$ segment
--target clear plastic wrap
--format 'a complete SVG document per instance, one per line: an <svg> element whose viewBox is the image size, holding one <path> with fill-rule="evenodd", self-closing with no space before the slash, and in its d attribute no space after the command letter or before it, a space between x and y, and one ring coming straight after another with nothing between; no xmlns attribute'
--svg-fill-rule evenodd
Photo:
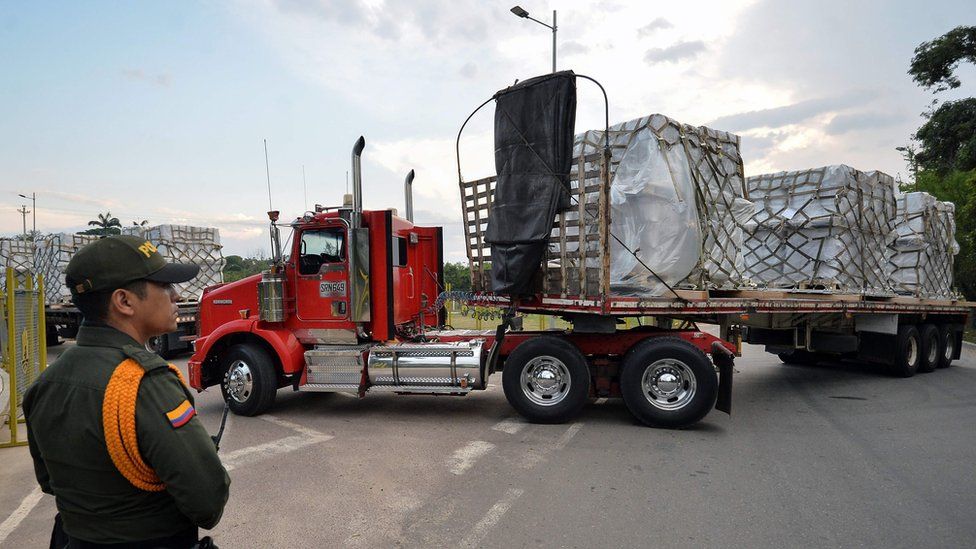
<svg viewBox="0 0 976 549"><path fill-rule="evenodd" d="M897 292L918 297L939 298L954 298L953 281L953 269L954 257L959 251L959 246L955 239L955 208L952 203L938 201L932 195L922 192L913 192L900 195L897 200L897 212L895 226L895 238L892 245L893 253L891 259L893 284Z"/></svg>
<svg viewBox="0 0 976 549"><path fill-rule="evenodd" d="M745 223L746 234L744 245L745 273L751 283L763 287L835 290L845 292L891 293L891 254L895 209L894 180L880 171L862 172L845 165L835 165L809 170L773 173L750 177L747 182L750 196L755 204L755 215Z"/></svg>

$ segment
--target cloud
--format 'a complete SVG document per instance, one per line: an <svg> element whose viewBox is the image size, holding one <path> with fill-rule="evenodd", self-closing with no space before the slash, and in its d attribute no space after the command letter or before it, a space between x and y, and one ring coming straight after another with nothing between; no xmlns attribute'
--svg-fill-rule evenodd
<svg viewBox="0 0 976 549"><path fill-rule="evenodd" d="M652 65L665 62L672 63L685 59L694 57L706 50L705 43L699 39L694 41L683 41L664 48L654 48L647 50L644 56L644 60L647 64Z"/></svg>
<svg viewBox="0 0 976 549"><path fill-rule="evenodd" d="M663 17L659 17L637 30L637 36L641 38L649 36L655 33L657 30L673 28L675 26L669 21Z"/></svg>
<svg viewBox="0 0 976 549"><path fill-rule="evenodd" d="M590 51L590 47L575 41L572 41L561 44L558 50L558 54L561 55L571 56L573 55L584 54Z"/></svg>
<svg viewBox="0 0 976 549"><path fill-rule="evenodd" d="M149 83L161 87L168 87L172 80L172 76L166 73L161 73L153 75L147 73L141 69L135 68L125 68L120 71L123 77L131 81Z"/></svg>
<svg viewBox="0 0 976 549"><path fill-rule="evenodd" d="M869 95L862 93L851 93L837 97L813 99L779 107L745 112L723 116L711 121L707 125L714 128L729 131L738 132L756 128L777 128L803 122L819 115L847 108L860 103L867 99Z"/></svg>
<svg viewBox="0 0 976 549"><path fill-rule="evenodd" d="M853 131L862 131L879 129L889 127L904 121L906 117L901 115L891 113L869 112L842 114L836 116L826 125L825 129L828 133L836 135L843 134Z"/></svg>
<svg viewBox="0 0 976 549"><path fill-rule="evenodd" d="M459 74L463 77L467 79L471 79L477 76L478 70L477 65L473 62L469 61L462 66L459 70Z"/></svg>

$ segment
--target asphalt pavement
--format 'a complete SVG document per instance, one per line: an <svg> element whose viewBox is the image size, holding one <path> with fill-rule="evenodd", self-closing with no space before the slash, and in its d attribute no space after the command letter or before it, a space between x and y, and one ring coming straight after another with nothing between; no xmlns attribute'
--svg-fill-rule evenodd
<svg viewBox="0 0 976 549"><path fill-rule="evenodd" d="M970 346L951 368L904 379L890 377L878 368L851 364L788 366L756 347L747 346L736 366L732 417L714 411L695 427L677 431L646 428L635 421L619 399L593 400L575 422L562 425L525 424L506 403L497 374L490 389L463 397L322 394L279 391L276 405L264 417L230 417L220 452L232 477L231 496L222 521L211 533L221 547L838 547L975 547L976 541L976 353ZM55 511L53 497L37 493L27 448L0 449L0 547L46 547ZM215 432L222 408L219 391L211 389L196 398L199 416Z"/></svg>

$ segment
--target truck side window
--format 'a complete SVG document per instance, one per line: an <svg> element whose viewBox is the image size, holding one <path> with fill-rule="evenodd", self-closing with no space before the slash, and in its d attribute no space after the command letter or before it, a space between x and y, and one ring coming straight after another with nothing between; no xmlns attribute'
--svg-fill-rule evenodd
<svg viewBox="0 0 976 549"><path fill-rule="evenodd" d="M330 228L304 231L301 238L299 262L299 273L305 275L313 275L318 273L323 264L344 262L346 253L345 238L345 231L340 228Z"/></svg>
<svg viewBox="0 0 976 549"><path fill-rule="evenodd" d="M407 265L407 243L405 238L399 237L393 237L393 243L392 258L395 266L399 267L403 267Z"/></svg>

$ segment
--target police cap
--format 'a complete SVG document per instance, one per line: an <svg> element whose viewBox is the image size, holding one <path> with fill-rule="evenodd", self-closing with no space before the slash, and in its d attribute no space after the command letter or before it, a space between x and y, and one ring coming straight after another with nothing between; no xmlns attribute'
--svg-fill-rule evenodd
<svg viewBox="0 0 976 549"><path fill-rule="evenodd" d="M81 294L90 292L114 290L136 280L148 280L163 283L177 283L189 281L198 274L200 268L197 264L168 263L150 241L138 237L127 235L115 235L103 238L84 246L72 257L65 271L67 284L72 294Z"/></svg>

